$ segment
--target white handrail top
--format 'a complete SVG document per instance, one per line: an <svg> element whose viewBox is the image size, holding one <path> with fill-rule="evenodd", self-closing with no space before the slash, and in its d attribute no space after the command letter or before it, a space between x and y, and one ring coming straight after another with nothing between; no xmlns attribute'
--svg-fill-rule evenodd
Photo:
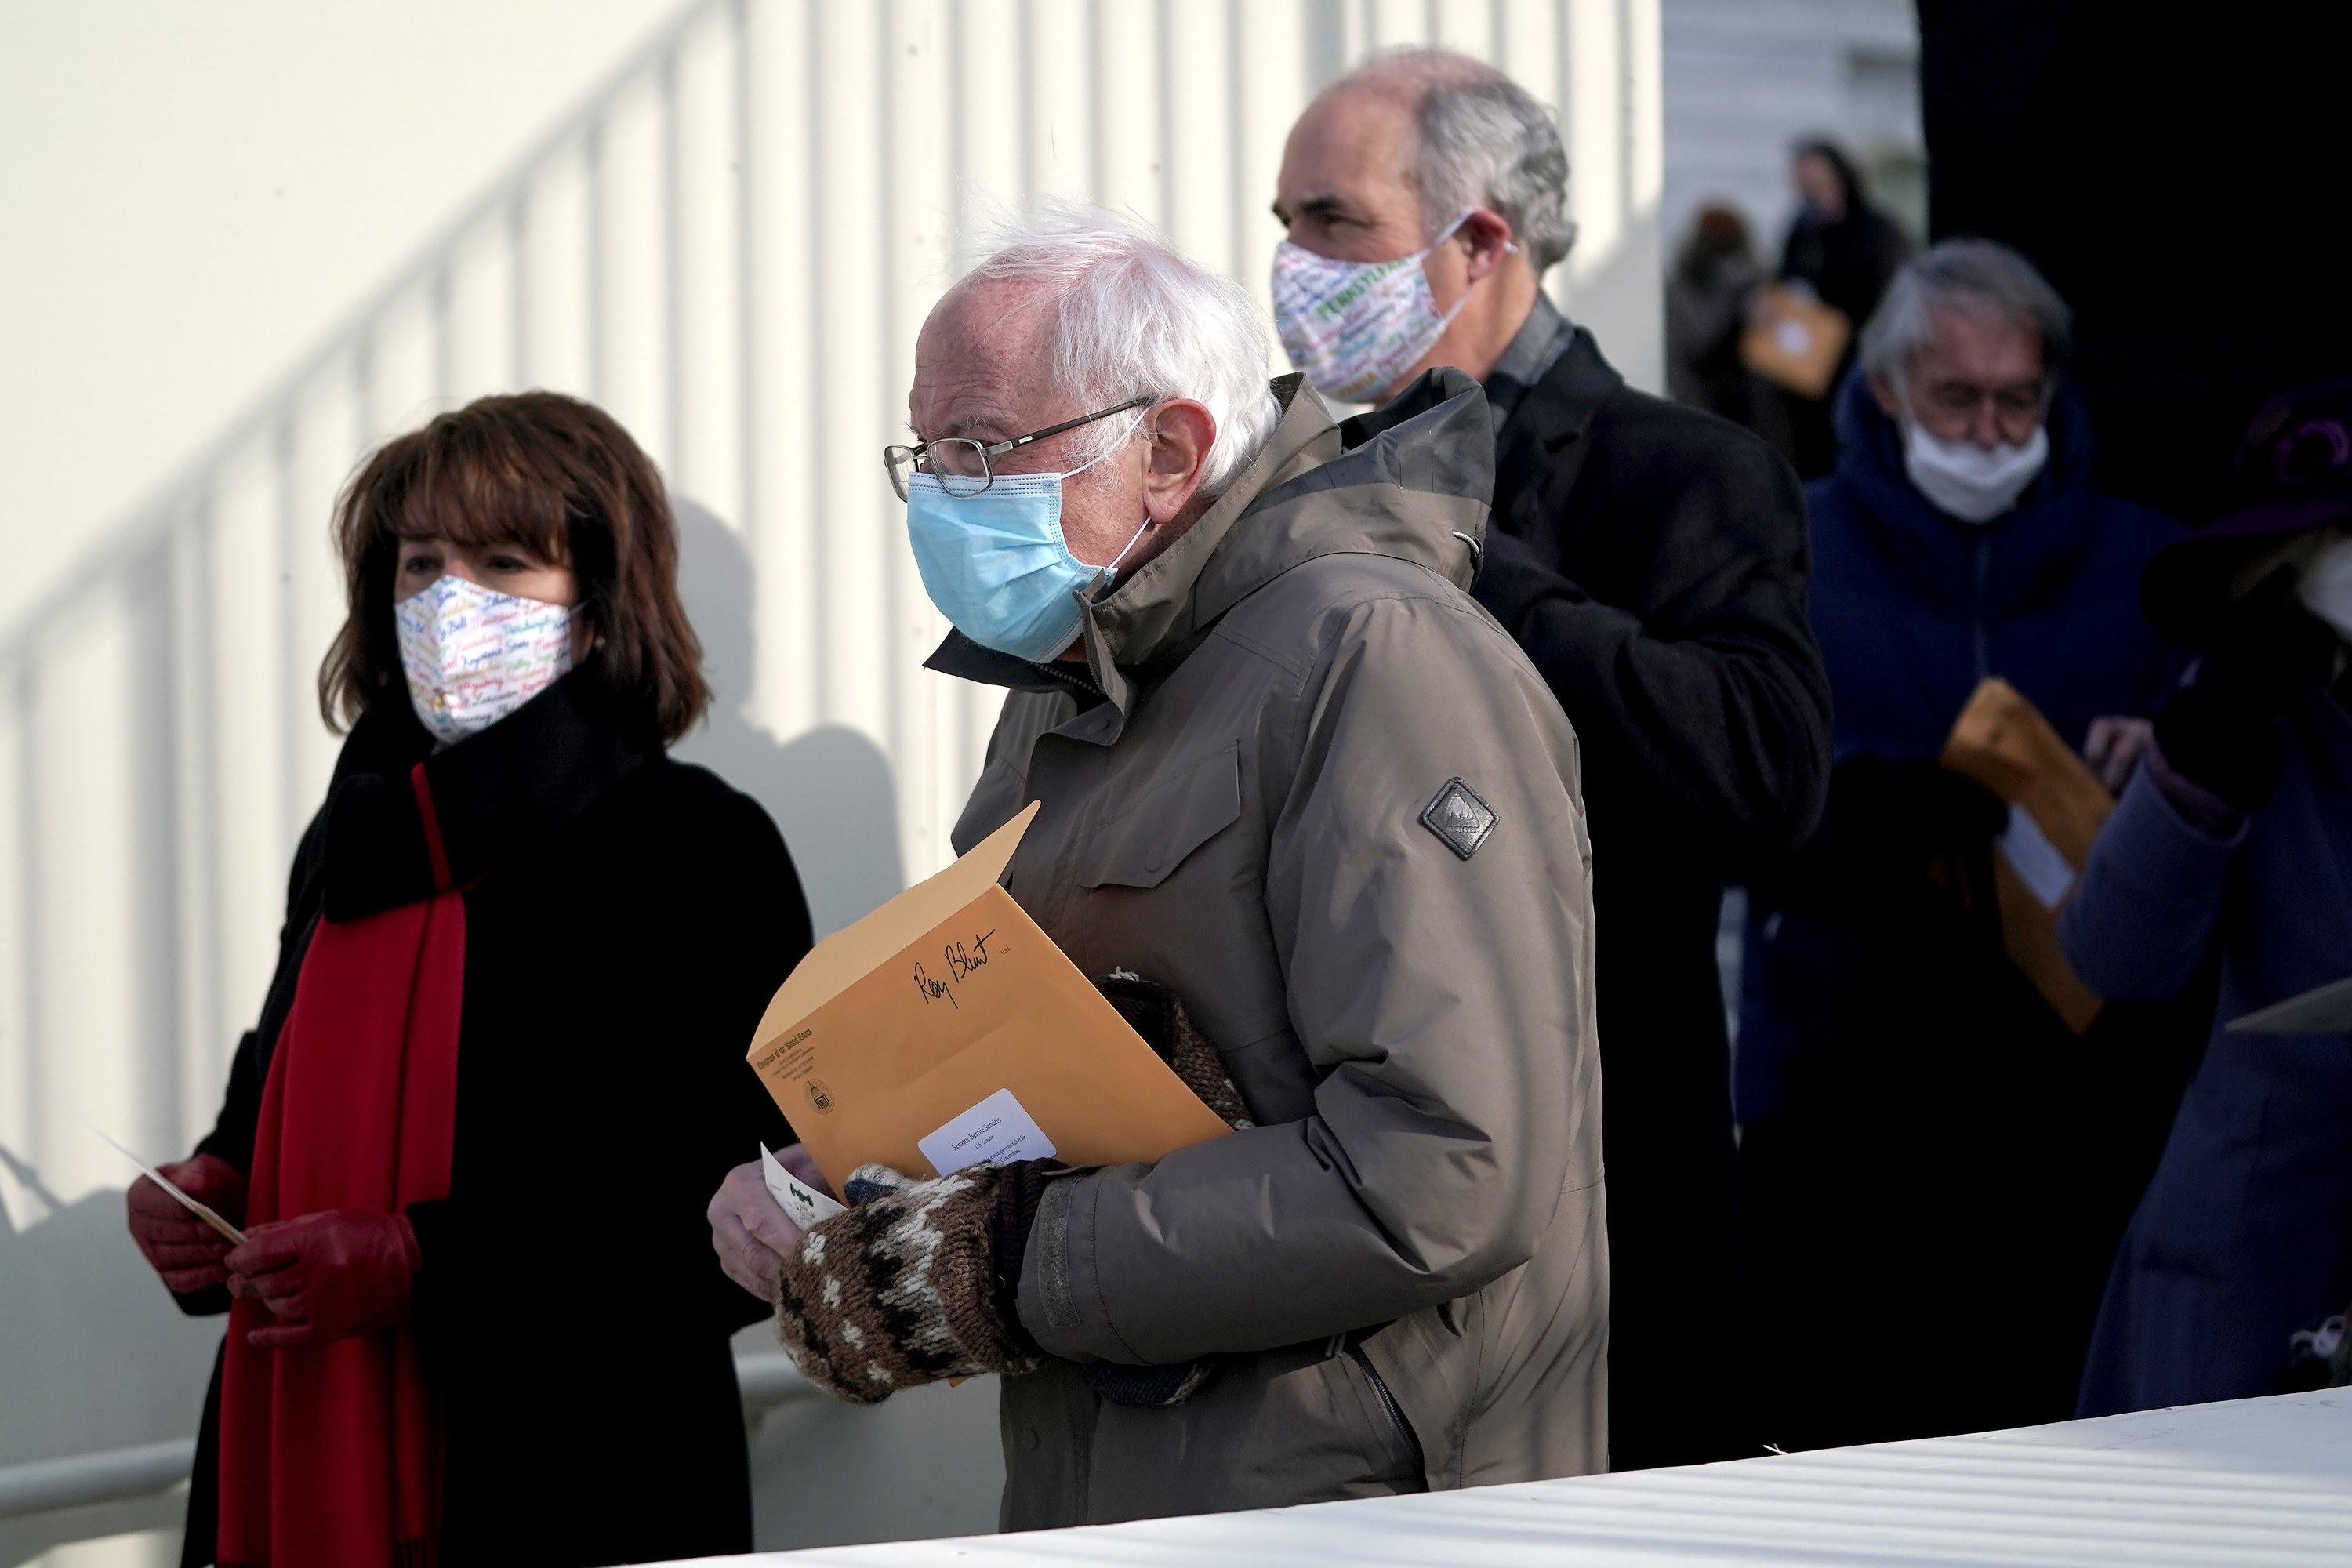
<svg viewBox="0 0 2352 1568"><path fill-rule="evenodd" d="M1441 1568L1783 1568L1797 1563L2028 1568L2127 1563L2218 1568L2310 1568L2344 1563L2352 1537L2352 1388L2134 1414L2001 1432L1767 1457L1702 1466L1109 1525L698 1560L772 1568L977 1568L1051 1562L1057 1568L1223 1568L1322 1562ZM1936 1375L1931 1359L1906 1375Z"/></svg>
<svg viewBox="0 0 2352 1568"><path fill-rule="evenodd" d="M163 1491L187 1479L192 1468L196 1440L192 1437L113 1450L67 1457L0 1468L0 1519L147 1496Z"/></svg>
<svg viewBox="0 0 2352 1568"><path fill-rule="evenodd" d="M97 1504L129 1500L165 1492L188 1479L192 1470L196 1440L192 1437L0 1468L0 1520ZM755 1417L782 1404L823 1396L782 1352L739 1353L736 1370L746 1417Z"/></svg>

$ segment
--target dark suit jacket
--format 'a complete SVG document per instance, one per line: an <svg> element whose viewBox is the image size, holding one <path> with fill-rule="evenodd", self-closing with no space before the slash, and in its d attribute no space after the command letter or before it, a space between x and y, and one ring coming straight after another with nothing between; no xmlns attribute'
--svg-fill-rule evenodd
<svg viewBox="0 0 2352 1568"><path fill-rule="evenodd" d="M1735 1169L1726 1029L1714 953L1720 891L1750 857L1790 848L1810 831L1822 808L1830 762L1830 693L1805 603L1810 561L1802 493L1790 467L1760 439L1727 421L1630 390L1581 329L1499 429L1493 521L1476 596L1513 633L1558 696L1580 741L1593 846L1612 1291L1612 1458L1616 1468L1733 1457L1752 1451L1726 1382L1737 1290Z"/></svg>

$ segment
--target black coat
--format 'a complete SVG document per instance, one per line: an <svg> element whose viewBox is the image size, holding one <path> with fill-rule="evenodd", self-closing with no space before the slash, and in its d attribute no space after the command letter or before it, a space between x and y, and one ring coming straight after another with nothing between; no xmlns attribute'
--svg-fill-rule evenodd
<svg viewBox="0 0 2352 1568"><path fill-rule="evenodd" d="M766 1310L719 1271L704 1209L728 1169L793 1136L743 1057L765 1003L811 943L810 920L789 855L763 809L704 770L634 748L592 711L575 676L425 764L454 879L466 890L466 959L451 1196L409 1208L423 1256L412 1319L447 1416L443 1562L578 1565L742 1552L752 1544L748 1461L729 1337ZM257 1027L241 1042L219 1124L200 1148L249 1171L263 1083L315 921L354 917L429 896L432 875L407 772L432 742L404 709L357 724L295 859L279 963ZM218 1370L200 1436L184 1562L209 1563L215 1531ZM224 1291L181 1298L190 1312L225 1310Z"/></svg>
<svg viewBox="0 0 2352 1568"><path fill-rule="evenodd" d="M1714 951L1722 887L1751 857L1790 847L1810 830L1822 806L1830 760L1829 690L1805 604L1810 561L1801 492L1789 466L1760 439L1724 420L1627 389L1582 330L1499 430L1493 527L1475 595L1514 635L1558 696L1579 736L1593 847L1612 1270L1611 1445L1614 1468L1729 1458L1749 1452L1730 1350L1737 1295L1736 1180L1725 1019Z"/></svg>
<svg viewBox="0 0 2352 1568"><path fill-rule="evenodd" d="M1785 387L1772 386L1758 409L1758 426L1779 446L1808 482L1831 473L1840 452L1833 419L1837 389L1856 360L1861 331L1880 303L1890 282L1910 254L1910 242L1890 219L1861 201L1850 185L1847 209L1838 220L1827 223L1810 212L1801 212L1787 236L1780 277L1811 285L1822 300L1846 314L1853 331L1823 396L1808 399Z"/></svg>

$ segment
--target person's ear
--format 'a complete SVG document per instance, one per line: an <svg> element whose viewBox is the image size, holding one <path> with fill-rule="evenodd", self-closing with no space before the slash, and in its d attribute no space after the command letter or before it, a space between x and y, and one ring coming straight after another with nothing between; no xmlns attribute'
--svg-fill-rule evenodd
<svg viewBox="0 0 2352 1568"><path fill-rule="evenodd" d="M1903 422L1901 405L1893 388L1884 375L1873 372L1866 379L1874 400L1884 414L1899 426Z"/></svg>
<svg viewBox="0 0 2352 1568"><path fill-rule="evenodd" d="M1475 209L1467 216L1452 238L1464 247L1466 257L1466 282L1475 283L1496 270L1516 248L1516 237L1509 224L1499 216L1485 208Z"/></svg>
<svg viewBox="0 0 2352 1568"><path fill-rule="evenodd" d="M1159 405L1150 414L1146 434L1147 445L1144 480L1146 511L1154 523L1163 524L1175 521L1199 488L1216 434L1215 418L1201 402L1179 397Z"/></svg>

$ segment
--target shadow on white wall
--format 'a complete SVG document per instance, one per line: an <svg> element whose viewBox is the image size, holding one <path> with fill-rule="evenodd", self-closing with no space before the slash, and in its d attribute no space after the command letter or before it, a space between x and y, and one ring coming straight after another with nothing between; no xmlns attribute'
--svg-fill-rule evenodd
<svg viewBox="0 0 2352 1568"><path fill-rule="evenodd" d="M672 496L681 537L680 591L701 642L715 698L708 719L674 750L680 759L705 766L762 805L782 832L807 898L816 934L824 935L868 912L904 888L895 781L888 761L871 738L838 724L821 725L782 743L748 716L753 673L758 667L754 607L759 603L755 566L740 536L709 510L688 497Z"/></svg>

